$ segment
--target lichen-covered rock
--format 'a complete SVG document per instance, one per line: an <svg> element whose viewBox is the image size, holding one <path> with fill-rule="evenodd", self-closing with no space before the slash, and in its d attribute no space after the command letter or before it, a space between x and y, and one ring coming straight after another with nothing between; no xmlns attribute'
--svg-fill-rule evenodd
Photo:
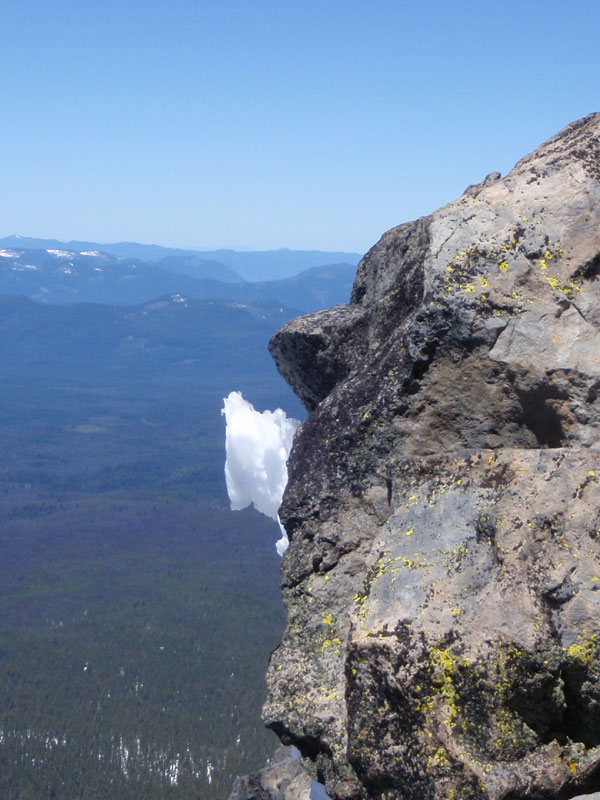
<svg viewBox="0 0 600 800"><path fill-rule="evenodd" d="M351 303L294 320L275 336L270 346L277 365L312 413L296 435L281 516L292 541L281 572L289 623L282 643L270 661L265 719L286 743L294 743L333 797L349 800L520 800L538 798L563 800L600 789L600 279L600 113L573 123L520 162L504 179L497 172L433 215L388 231L359 264Z"/></svg>

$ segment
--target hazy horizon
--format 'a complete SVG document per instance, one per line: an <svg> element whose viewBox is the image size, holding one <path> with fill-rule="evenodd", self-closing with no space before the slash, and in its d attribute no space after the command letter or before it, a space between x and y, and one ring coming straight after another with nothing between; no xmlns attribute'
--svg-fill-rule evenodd
<svg viewBox="0 0 600 800"><path fill-rule="evenodd" d="M176 244L167 244L161 241L142 241L128 238L117 241L103 241L98 239L78 236L71 236L63 238L52 235L44 236L34 233L11 232L0 234L0 241L11 238L29 239L52 240L66 244L81 242L87 242L100 245L137 244L162 247L168 249L193 250L202 253L208 253L223 250L228 250L242 252L270 252L289 251L310 252L314 251L335 253L342 252L354 255L362 252L342 248L326 249L309 246L293 248L288 246L256 248L241 245L237 246L229 244L211 247L198 245L192 246L187 246Z"/></svg>

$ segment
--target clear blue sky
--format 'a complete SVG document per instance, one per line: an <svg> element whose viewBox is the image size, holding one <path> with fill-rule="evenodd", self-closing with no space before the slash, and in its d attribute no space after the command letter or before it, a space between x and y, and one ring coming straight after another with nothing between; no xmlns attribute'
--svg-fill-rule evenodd
<svg viewBox="0 0 600 800"><path fill-rule="evenodd" d="M600 65L597 40L600 29L600 4L597 0L505 2L339 0L4 0L0 16L3 35L0 53L2 188L0 203L0 233L104 241L136 240L174 246L366 250L386 228L431 211L452 199L491 170L508 171L516 160L573 119L600 109Z"/></svg>

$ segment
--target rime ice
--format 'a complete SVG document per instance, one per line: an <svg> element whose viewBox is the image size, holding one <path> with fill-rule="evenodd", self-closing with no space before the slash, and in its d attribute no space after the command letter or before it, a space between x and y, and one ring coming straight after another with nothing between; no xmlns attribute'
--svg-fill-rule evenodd
<svg viewBox="0 0 600 800"><path fill-rule="evenodd" d="M232 392L224 400L223 413L226 419L226 453L225 474L228 493L232 510L240 510L251 504L259 511L278 522L282 536L275 546L279 555L283 555L288 546L287 535L279 520L278 511L287 481L287 462L295 431L300 424L298 420L288 418L283 410L258 412L239 392Z"/></svg>

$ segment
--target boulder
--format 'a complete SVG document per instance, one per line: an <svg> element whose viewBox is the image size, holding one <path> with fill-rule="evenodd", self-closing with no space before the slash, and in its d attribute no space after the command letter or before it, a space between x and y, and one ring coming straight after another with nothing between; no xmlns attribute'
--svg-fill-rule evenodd
<svg viewBox="0 0 600 800"><path fill-rule="evenodd" d="M522 160L503 178L496 172L432 215L389 230L359 263L351 303L294 320L273 337L270 348L279 369L311 412L297 433L289 465L289 481L280 514L292 542L282 564L282 589L289 616L284 638L270 660L265 720L284 742L299 747L305 764L333 797L348 800L521 800L539 798L565 800L600 789L600 150L600 113L573 123Z"/></svg>
<svg viewBox="0 0 600 800"><path fill-rule="evenodd" d="M280 746L273 756L260 771L236 778L232 792L228 800L311 800L311 779L303 767L301 762L293 752L293 748Z"/></svg>

